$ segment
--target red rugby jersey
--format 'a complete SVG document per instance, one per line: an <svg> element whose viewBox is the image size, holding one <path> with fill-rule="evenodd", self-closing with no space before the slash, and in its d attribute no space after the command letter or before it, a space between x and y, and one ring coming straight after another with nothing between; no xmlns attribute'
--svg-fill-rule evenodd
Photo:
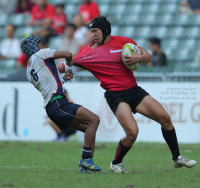
<svg viewBox="0 0 200 188"><path fill-rule="evenodd" d="M111 36L110 41L103 45L93 49L88 48L74 58L74 65L81 66L83 67L92 73L101 83L101 87L106 90L111 91L125 90L137 85L135 76L134 76L132 71L127 68L124 64L122 60L122 50L123 46L127 43L131 43L137 45L132 39L124 37L118 36Z"/></svg>

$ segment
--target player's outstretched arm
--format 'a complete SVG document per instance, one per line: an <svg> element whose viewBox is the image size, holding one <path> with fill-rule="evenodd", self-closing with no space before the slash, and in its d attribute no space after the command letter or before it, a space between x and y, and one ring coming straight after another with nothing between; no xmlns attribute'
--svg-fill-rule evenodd
<svg viewBox="0 0 200 188"><path fill-rule="evenodd" d="M68 66L71 66L72 62L72 53L71 53L67 51L56 51L54 54L54 59L65 58Z"/></svg>

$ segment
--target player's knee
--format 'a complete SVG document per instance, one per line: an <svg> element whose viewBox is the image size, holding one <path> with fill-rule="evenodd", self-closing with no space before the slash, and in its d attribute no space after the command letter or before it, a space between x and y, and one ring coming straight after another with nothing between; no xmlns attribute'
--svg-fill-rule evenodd
<svg viewBox="0 0 200 188"><path fill-rule="evenodd" d="M168 125L172 124L171 123L171 119L168 113L164 112L166 113L162 113L160 116L160 118L161 124Z"/></svg>
<svg viewBox="0 0 200 188"><path fill-rule="evenodd" d="M96 115L94 115L92 119L92 123L94 127L95 126L97 129L100 123L100 118Z"/></svg>
<svg viewBox="0 0 200 188"><path fill-rule="evenodd" d="M138 128L133 130L132 130L127 133L127 138L133 143L134 143L137 137L139 131Z"/></svg>
<svg viewBox="0 0 200 188"><path fill-rule="evenodd" d="M86 124L82 126L83 131L81 132L85 132L88 127L88 125Z"/></svg>

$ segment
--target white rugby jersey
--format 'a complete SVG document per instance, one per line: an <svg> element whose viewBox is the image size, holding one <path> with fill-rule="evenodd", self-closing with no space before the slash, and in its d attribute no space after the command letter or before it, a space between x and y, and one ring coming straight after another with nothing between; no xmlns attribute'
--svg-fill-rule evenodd
<svg viewBox="0 0 200 188"><path fill-rule="evenodd" d="M44 99L44 108L45 108L52 96L52 94L59 94L64 95L63 86L62 88L62 83L59 72L54 61L53 57L56 50L52 50L49 48L45 48L47 49L42 49L37 52L38 53L33 54L29 60L26 75L29 81L33 84L36 89L40 91Z"/></svg>

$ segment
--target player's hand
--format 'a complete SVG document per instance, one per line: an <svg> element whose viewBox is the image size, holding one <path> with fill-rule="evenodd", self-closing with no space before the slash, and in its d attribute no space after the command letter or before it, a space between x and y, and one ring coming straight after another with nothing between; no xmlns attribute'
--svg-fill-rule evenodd
<svg viewBox="0 0 200 188"><path fill-rule="evenodd" d="M134 51L134 55L130 56L125 55L124 58L125 56L126 60L124 62L128 65L136 64L137 62L141 62L142 55L138 54L133 48L132 50Z"/></svg>
<svg viewBox="0 0 200 188"><path fill-rule="evenodd" d="M66 59L67 62L67 64L70 68L74 63L74 60L72 59L69 63Z"/></svg>
<svg viewBox="0 0 200 188"><path fill-rule="evenodd" d="M64 77L66 80L70 80L74 77L73 76L72 70L69 70L64 76Z"/></svg>

